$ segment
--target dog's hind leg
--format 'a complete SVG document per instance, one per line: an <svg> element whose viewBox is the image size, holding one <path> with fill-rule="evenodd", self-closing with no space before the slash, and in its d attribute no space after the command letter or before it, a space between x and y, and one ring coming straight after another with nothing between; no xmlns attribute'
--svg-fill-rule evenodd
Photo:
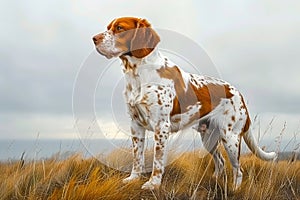
<svg viewBox="0 0 300 200"><path fill-rule="evenodd" d="M203 145L208 152L212 155L214 160L215 170L213 176L217 178L223 171L224 169L224 163L225 163L224 159L222 155L218 149L219 139L219 132L218 134L215 130L211 130L209 127L209 122L207 121L203 122L203 121L199 123L198 133L199 132L200 132Z"/></svg>
<svg viewBox="0 0 300 200"><path fill-rule="evenodd" d="M222 139L222 141L229 157L233 170L233 184L235 189L239 188L242 182L242 175L243 175L241 170L239 161L240 155L240 147L241 139L240 135L235 134L232 132L226 132L226 138Z"/></svg>

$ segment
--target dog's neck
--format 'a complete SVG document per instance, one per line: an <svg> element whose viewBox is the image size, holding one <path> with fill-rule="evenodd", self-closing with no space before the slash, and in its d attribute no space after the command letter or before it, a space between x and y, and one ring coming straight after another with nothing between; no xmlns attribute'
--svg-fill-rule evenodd
<svg viewBox="0 0 300 200"><path fill-rule="evenodd" d="M120 58L122 61L124 67L123 70L124 73L132 72L137 75L137 71L143 69L141 68L146 68L150 70L150 68L153 69L158 69L164 65L164 58L163 56L158 49L158 47L155 47L152 52L146 56L142 58L137 58L133 56L129 55L124 55L120 56Z"/></svg>

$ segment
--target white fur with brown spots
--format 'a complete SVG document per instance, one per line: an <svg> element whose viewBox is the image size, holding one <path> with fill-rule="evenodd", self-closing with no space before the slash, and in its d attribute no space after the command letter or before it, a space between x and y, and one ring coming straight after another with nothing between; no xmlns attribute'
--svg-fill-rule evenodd
<svg viewBox="0 0 300 200"><path fill-rule="evenodd" d="M259 148L251 132L249 114L242 96L235 88L225 81L215 78L185 72L160 53L157 46L160 39L147 20L129 17L115 19L108 27L108 30L95 36L93 40L99 53L109 58L118 56L122 61L126 84L124 94L131 119L131 129L133 148L133 165L131 175L123 181L128 182L140 177L144 168L144 154L145 130L154 131L154 157L152 173L150 179L141 187L145 189L153 189L160 186L164 170L164 164L166 144L169 134L194 125L201 135L204 146L213 156L215 167L214 176L218 177L224 168L224 159L217 148L219 143L223 143L233 168L234 184L236 188L240 186L242 181L242 172L239 162L241 137L243 137L249 148L260 158L266 160L276 159L276 153L272 152L268 153ZM139 48L134 50L133 46L137 41Z"/></svg>

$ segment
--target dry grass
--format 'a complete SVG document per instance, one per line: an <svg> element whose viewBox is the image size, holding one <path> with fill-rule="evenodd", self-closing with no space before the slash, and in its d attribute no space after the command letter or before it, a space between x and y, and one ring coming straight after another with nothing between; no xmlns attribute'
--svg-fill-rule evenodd
<svg viewBox="0 0 300 200"><path fill-rule="evenodd" d="M244 174L244 178L241 188L233 192L231 183L232 181L231 169L229 163L224 175L220 179L216 180L211 177L214 168L212 160L209 155L201 159L196 153L189 153L187 152L167 167L161 188L156 191L145 191L140 189L142 184L146 181L150 174L145 174L142 179L128 184L122 184L122 179L129 175L126 173L115 170L104 165L94 158L84 159L79 155L75 155L63 161L58 160L54 158L47 160L28 162L24 164L19 162L7 163L0 163L1 182L0 185L0 199L91 199L173 199L281 199L300 199L300 161L289 163L285 161L281 161L277 163L265 162L258 159L250 155L244 156L241 158ZM109 156L113 163L123 159L129 159L115 152Z"/></svg>

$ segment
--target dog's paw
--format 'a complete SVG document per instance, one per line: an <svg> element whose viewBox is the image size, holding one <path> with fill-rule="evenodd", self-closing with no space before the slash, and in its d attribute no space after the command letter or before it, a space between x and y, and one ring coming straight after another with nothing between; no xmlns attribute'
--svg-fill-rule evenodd
<svg viewBox="0 0 300 200"><path fill-rule="evenodd" d="M121 182L125 183L128 183L133 181L139 179L140 176L137 174L131 174L130 176L122 180L124 181Z"/></svg>
<svg viewBox="0 0 300 200"><path fill-rule="evenodd" d="M151 190L158 189L160 185L161 184L156 184L149 181L146 182L146 183L142 185L142 189L145 190Z"/></svg>

